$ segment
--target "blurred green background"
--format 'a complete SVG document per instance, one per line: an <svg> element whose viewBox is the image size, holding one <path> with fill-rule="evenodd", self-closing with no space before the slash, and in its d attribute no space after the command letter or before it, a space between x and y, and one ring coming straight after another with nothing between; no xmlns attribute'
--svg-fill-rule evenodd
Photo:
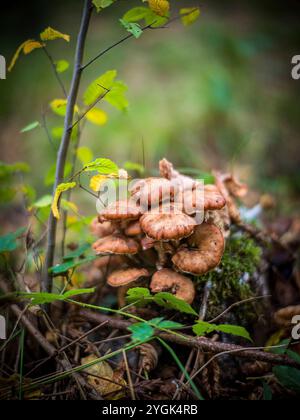
<svg viewBox="0 0 300 420"><path fill-rule="evenodd" d="M215 168L234 171L258 191L275 195L285 211L297 211L300 186L300 160L299 145L300 123L300 82L291 78L291 57L300 53L299 2L243 1L206 1L201 4L202 16L195 25L185 29L179 21L164 29L148 31L138 40L133 39L116 48L93 65L84 73L81 92L98 76L108 70L118 69L118 78L127 83L130 106L126 113L120 113L107 104L100 104L109 114L109 121L103 128L87 123L80 145L91 147L96 157L109 157L120 165L129 160L143 164L143 143L145 148L145 165L149 171L157 167L159 158L166 157L180 167L196 168L205 171ZM32 121L41 119L41 114L52 99L63 97L45 56L40 49L27 56L21 56L15 68L5 81L1 80L0 123L1 160L5 162L25 161L31 165L32 170L25 178L36 188L38 197L51 191L51 186L44 185L44 177L54 162L56 153L42 128L21 135L19 130ZM72 64L82 1L47 1L19 2L4 6L1 15L0 53L9 60L20 43L26 39L35 37L48 25L72 36L70 45L61 40L51 43L49 49L56 60L67 58ZM101 14L93 16L86 49L86 60L126 34L118 22L124 12L140 2L133 0L121 0ZM90 199L82 193L76 195L76 202L92 214L95 206L89 208ZM49 129L62 125L62 119L49 113L47 119ZM190 6L198 3L192 0L171 0L175 8L183 5ZM68 87L71 75L70 68L62 77Z"/></svg>

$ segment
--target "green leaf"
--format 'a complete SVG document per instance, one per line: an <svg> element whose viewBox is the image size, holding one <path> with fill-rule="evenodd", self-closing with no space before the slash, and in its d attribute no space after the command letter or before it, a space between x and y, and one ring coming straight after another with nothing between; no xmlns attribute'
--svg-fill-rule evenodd
<svg viewBox="0 0 300 420"><path fill-rule="evenodd" d="M85 172L96 171L101 174L106 175L113 175L111 174L117 175L119 170L118 166L112 161L109 159L103 158L99 158L89 163L84 166L83 171Z"/></svg>
<svg viewBox="0 0 300 420"><path fill-rule="evenodd" d="M300 392L300 370L291 367L285 366L277 366L273 368L273 372L281 385L287 388L297 392Z"/></svg>
<svg viewBox="0 0 300 420"><path fill-rule="evenodd" d="M96 259L96 256L90 256L83 259L76 260L70 259L63 263L50 268L49 272L55 276L60 276L66 274L69 270L77 268L79 266L90 263Z"/></svg>
<svg viewBox="0 0 300 420"><path fill-rule="evenodd" d="M20 133L25 133L33 130L38 127L40 127L40 125L39 121L35 121L29 124L20 131Z"/></svg>
<svg viewBox="0 0 300 420"><path fill-rule="evenodd" d="M44 208L50 206L51 206L52 200L52 196L50 195L45 195L32 204L31 208L38 208L36 209Z"/></svg>
<svg viewBox="0 0 300 420"><path fill-rule="evenodd" d="M165 320L161 317L157 318L154 318L149 321L149 323L153 324L159 328L170 329L179 329L183 327L184 325L173 321Z"/></svg>
<svg viewBox="0 0 300 420"><path fill-rule="evenodd" d="M154 335L154 328L153 328L148 324L144 322L139 322L141 323L136 323L132 325L127 328L132 334L132 340L136 342L139 341L143 342L146 341Z"/></svg>
<svg viewBox="0 0 300 420"><path fill-rule="evenodd" d="M47 292L39 293L18 293L19 296L25 299L31 299L31 304L34 305L40 305L54 302L55 301L63 301L79 295L92 293L96 292L94 288L90 288L88 289L77 289L71 290L63 294L45 293Z"/></svg>
<svg viewBox="0 0 300 420"><path fill-rule="evenodd" d="M197 316L197 314L195 311L189 304L182 300L177 298L173 295L169 293L165 292L160 292L153 296L155 302L159 305L167 308L177 310L183 313L189 314Z"/></svg>
<svg viewBox="0 0 300 420"><path fill-rule="evenodd" d="M114 0L93 0L93 4L96 8L97 12L99 12L103 9L108 7L114 3L116 1Z"/></svg>
<svg viewBox="0 0 300 420"><path fill-rule="evenodd" d="M166 25L169 19L168 16L170 14L168 14L164 17L156 14L152 11L150 9L150 13L145 17L145 22L147 25L151 25L154 28L160 27Z"/></svg>
<svg viewBox="0 0 300 420"><path fill-rule="evenodd" d="M78 148L76 153L78 158L81 162L84 166L93 160L93 154L90 148L84 146Z"/></svg>
<svg viewBox="0 0 300 420"><path fill-rule="evenodd" d="M129 23L133 22L137 22L144 19L151 14L152 14L152 12L149 8L145 7L135 7L126 12L122 19L124 21Z"/></svg>
<svg viewBox="0 0 300 420"><path fill-rule="evenodd" d="M60 126L56 127L53 127L51 131L52 137L55 139L61 139L63 135L64 129L64 127Z"/></svg>
<svg viewBox="0 0 300 420"><path fill-rule="evenodd" d="M233 335L242 337L250 341L252 341L250 335L247 330L243 327L233 325L225 324L217 325L202 321L198 321L193 327L193 332L198 336L203 336L207 334L209 334L215 331L222 332Z"/></svg>
<svg viewBox="0 0 300 420"><path fill-rule="evenodd" d="M114 83L115 79L117 75L117 71L115 70L110 70L103 74L91 83L88 87L83 96L83 100L85 104L85 105L89 106L93 104L97 99L106 93L107 93L107 90L111 89Z"/></svg>
<svg viewBox="0 0 300 420"><path fill-rule="evenodd" d="M181 18L182 22L185 26L188 26L196 22L200 15L200 9L199 7L193 8L182 8L180 11Z"/></svg>
<svg viewBox="0 0 300 420"><path fill-rule="evenodd" d="M9 252L13 251L18 248L18 244L17 239L21 237L24 233L26 230L26 228L21 228L16 231L0 237L0 253Z"/></svg>
<svg viewBox="0 0 300 420"><path fill-rule="evenodd" d="M138 23L131 23L126 21L122 19L119 19L120 22L123 27L137 39L143 34L143 31L141 27Z"/></svg>
<svg viewBox="0 0 300 420"><path fill-rule="evenodd" d="M0 178L16 173L20 172L22 173L26 173L30 172L30 170L29 165L23 162L19 162L12 164L7 164L0 161Z"/></svg>
<svg viewBox="0 0 300 420"><path fill-rule="evenodd" d="M127 294L126 299L128 303L133 303L137 302L141 303L146 300L144 299L151 298L151 294L149 290L150 289L138 287L136 288L132 288L127 291Z"/></svg>
<svg viewBox="0 0 300 420"><path fill-rule="evenodd" d="M128 89L127 85L124 83L120 81L116 81L113 85L111 89L106 95L104 98L105 101L109 103L116 108L121 111L123 111L127 109L129 105L129 103L126 97L126 93Z"/></svg>
<svg viewBox="0 0 300 420"><path fill-rule="evenodd" d="M67 71L70 65L68 61L66 60L60 60L55 63L56 69L56 70L58 73L62 73L66 71L66 69Z"/></svg>
<svg viewBox="0 0 300 420"><path fill-rule="evenodd" d="M56 168L56 164L53 164L50 168L45 177L44 182L46 186L51 186L54 184L55 178ZM67 178L70 174L72 169L72 165L68 162L69 163L66 163L64 170L64 178Z"/></svg>
<svg viewBox="0 0 300 420"><path fill-rule="evenodd" d="M263 400L267 401L271 401L273 399L272 390L268 384L266 383L268 382L263 381Z"/></svg>
<svg viewBox="0 0 300 420"><path fill-rule="evenodd" d="M73 251L68 254L64 256L64 260L68 260L78 258L82 256L89 248L90 250L90 244L83 244Z"/></svg>

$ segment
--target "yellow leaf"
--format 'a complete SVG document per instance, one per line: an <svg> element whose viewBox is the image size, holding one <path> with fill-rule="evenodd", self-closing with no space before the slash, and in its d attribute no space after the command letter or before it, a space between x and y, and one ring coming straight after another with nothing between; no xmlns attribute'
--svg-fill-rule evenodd
<svg viewBox="0 0 300 420"><path fill-rule="evenodd" d="M101 126L106 124L108 119L106 112L96 108L94 108L90 110L86 115L87 120L96 125L97 125Z"/></svg>
<svg viewBox="0 0 300 420"><path fill-rule="evenodd" d="M66 34L64 34L50 27L47 27L40 35L40 37L42 41L46 41L58 39L63 39L68 42L70 41L70 36Z"/></svg>
<svg viewBox="0 0 300 420"><path fill-rule="evenodd" d="M24 45L23 50L24 54L26 54L26 55L30 53L34 50L40 48L42 48L46 45L42 43L41 42L32 40L33 41L28 42Z"/></svg>
<svg viewBox="0 0 300 420"><path fill-rule="evenodd" d="M34 50L35 49L44 47L45 45L37 41L30 39L21 44L16 51L14 55L8 68L9 73L13 68L14 67L16 62L19 57L20 53L23 51L24 54L28 54Z"/></svg>
<svg viewBox="0 0 300 420"><path fill-rule="evenodd" d="M96 175L92 177L90 181L90 187L93 191L98 192L100 189L101 184L107 180L107 176L101 175Z"/></svg>
<svg viewBox="0 0 300 420"><path fill-rule="evenodd" d="M52 212L54 216L56 219L60 219L60 215L58 205L58 203L62 193L76 186L76 183L74 182L70 182L72 183L63 183L59 185L58 186L56 189L51 207Z"/></svg>
<svg viewBox="0 0 300 420"><path fill-rule="evenodd" d="M200 15L200 9L198 8L182 8L180 11L180 15L182 15L181 19L183 24L186 26L188 26L192 24L197 20Z"/></svg>
<svg viewBox="0 0 300 420"><path fill-rule="evenodd" d="M149 6L153 12L160 16L166 16L168 13L170 9L170 4L168 0L149 0Z"/></svg>
<svg viewBox="0 0 300 420"><path fill-rule="evenodd" d="M52 111L56 114L60 116L65 116L66 113L67 101L66 99L54 99L54 100L49 103L51 104L49 104ZM75 105L75 112L78 113L79 113L79 109L77 105Z"/></svg>
<svg viewBox="0 0 300 420"><path fill-rule="evenodd" d="M122 378L123 374L122 372L114 371L109 364L105 361L100 361L100 362L89 367L83 370L88 374L87 379L88 383L102 396L111 399L116 399L116 392L119 394L118 397L121 397L120 393L125 386L126 388L126 381ZM81 365L84 365L93 362L97 360L97 356L91 355L86 357L81 360Z"/></svg>

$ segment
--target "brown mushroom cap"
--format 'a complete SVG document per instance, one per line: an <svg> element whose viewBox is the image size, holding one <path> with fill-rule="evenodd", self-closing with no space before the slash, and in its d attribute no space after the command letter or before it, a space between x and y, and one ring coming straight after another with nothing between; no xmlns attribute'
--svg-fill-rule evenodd
<svg viewBox="0 0 300 420"><path fill-rule="evenodd" d="M195 220L189 216L183 213L170 211L166 213L147 213L141 217L140 222L142 228L145 233L149 237L158 241L179 240L186 237L190 236L194 231L196 224Z"/></svg>
<svg viewBox="0 0 300 420"><path fill-rule="evenodd" d="M125 200L120 200L122 201L117 201L111 204L100 212L99 216L106 220L114 221L131 220L138 219L141 215L141 209L134 202Z"/></svg>
<svg viewBox="0 0 300 420"><path fill-rule="evenodd" d="M224 239L220 229L216 226L208 223L204 223L197 227L193 235L188 240L188 244L190 248L184 248L180 250L173 256L172 261L174 264L180 271L196 275L203 275L217 266L220 262L224 252Z"/></svg>
<svg viewBox="0 0 300 420"><path fill-rule="evenodd" d="M141 268L127 268L129 269L125 269L117 270L110 274L107 280L108 284L113 287L117 287L124 286L136 281L142 277L148 277L149 273L147 269Z"/></svg>
<svg viewBox="0 0 300 420"><path fill-rule="evenodd" d="M168 199L173 199L175 194L174 189L170 181L164 178L160 178L150 177L150 178L139 180L134 186L131 192L132 196L139 200L142 207L146 208L150 205L157 205Z"/></svg>
<svg viewBox="0 0 300 420"><path fill-rule="evenodd" d="M227 189L232 196L236 197L241 198L246 196L248 192L248 185L240 182L236 177L231 174L224 174L223 177L223 181Z"/></svg>
<svg viewBox="0 0 300 420"><path fill-rule="evenodd" d="M93 220L90 227L91 229L92 234L100 238L113 234L115 230L115 226L112 225L110 221L105 221L103 222L99 221L98 217L94 219Z"/></svg>
<svg viewBox="0 0 300 420"><path fill-rule="evenodd" d="M134 222L130 222L128 226L126 227L124 232L126 236L137 236L143 233L141 226L139 221L132 221Z"/></svg>
<svg viewBox="0 0 300 420"><path fill-rule="evenodd" d="M138 253L139 249L139 244L134 240L130 238L127 238L121 235L113 235L100 239L93 244L93 249L96 251L97 255L108 255L112 254L121 255L127 255L134 254Z"/></svg>
<svg viewBox="0 0 300 420"><path fill-rule="evenodd" d="M151 281L150 286L151 291L154 293L165 291L171 291L176 297L185 301L190 304L192 303L195 297L195 290L193 282L189 278L178 273L170 269L162 269L154 274Z"/></svg>
<svg viewBox="0 0 300 420"><path fill-rule="evenodd" d="M176 191L181 191L195 188L197 184L197 181L196 181L190 177L181 174L176 170L174 168L173 164L166 159L162 159L159 163L159 167L161 176L171 181L171 183Z"/></svg>
<svg viewBox="0 0 300 420"><path fill-rule="evenodd" d="M218 188L214 185L209 184L202 187L202 185L196 187L203 189L203 193L201 189L187 190L176 196L176 201L182 203L183 210L189 214L199 211L220 210L226 205L226 201L224 197L220 192Z"/></svg>

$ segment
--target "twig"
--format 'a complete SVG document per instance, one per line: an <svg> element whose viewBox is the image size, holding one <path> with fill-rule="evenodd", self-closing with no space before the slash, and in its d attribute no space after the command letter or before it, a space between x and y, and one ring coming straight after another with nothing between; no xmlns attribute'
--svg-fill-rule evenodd
<svg viewBox="0 0 300 420"><path fill-rule="evenodd" d="M51 55L45 46L43 46L43 50L49 61L52 67L56 78L60 86L65 97L67 97L67 93L64 85L57 70L55 63Z"/></svg>
<svg viewBox="0 0 300 420"><path fill-rule="evenodd" d="M72 132L70 128L72 124L75 104L77 99L82 72L82 65L85 43L93 7L91 0L85 0L80 29L77 41L74 70L73 73L72 82L68 98L66 114L64 126L64 132L58 153L53 195L57 187L63 180L64 174L64 170ZM57 220L51 211L49 218L48 225L48 233L45 264L42 281L42 290L50 293L52 286L52 276L49 272L49 268L53 265L54 261L55 247L57 224Z"/></svg>
<svg viewBox="0 0 300 420"><path fill-rule="evenodd" d="M136 399L134 389L130 372L127 358L125 350L123 350L122 355L123 353L123 358L127 375L128 382L131 394L131 397L134 402Z"/></svg>
<svg viewBox="0 0 300 420"><path fill-rule="evenodd" d="M200 337L194 337L181 334L181 336L165 333L157 332L157 335L167 341L187 347L199 349L203 352L206 352L214 354L218 354L226 352L232 352L237 357L246 358L250 360L257 360L277 365L284 365L298 368L300 367L297 362L286 356L274 354L264 351L258 351L257 348L243 348L245 347L235 345L218 342L214 342L208 338ZM127 321L118 319L102 314L89 311L90 310L81 309L78 314L87 319L91 322L98 323L108 320L108 324L113 328L121 330L126 330L132 323ZM268 350L268 348L260 348L260 350Z"/></svg>

